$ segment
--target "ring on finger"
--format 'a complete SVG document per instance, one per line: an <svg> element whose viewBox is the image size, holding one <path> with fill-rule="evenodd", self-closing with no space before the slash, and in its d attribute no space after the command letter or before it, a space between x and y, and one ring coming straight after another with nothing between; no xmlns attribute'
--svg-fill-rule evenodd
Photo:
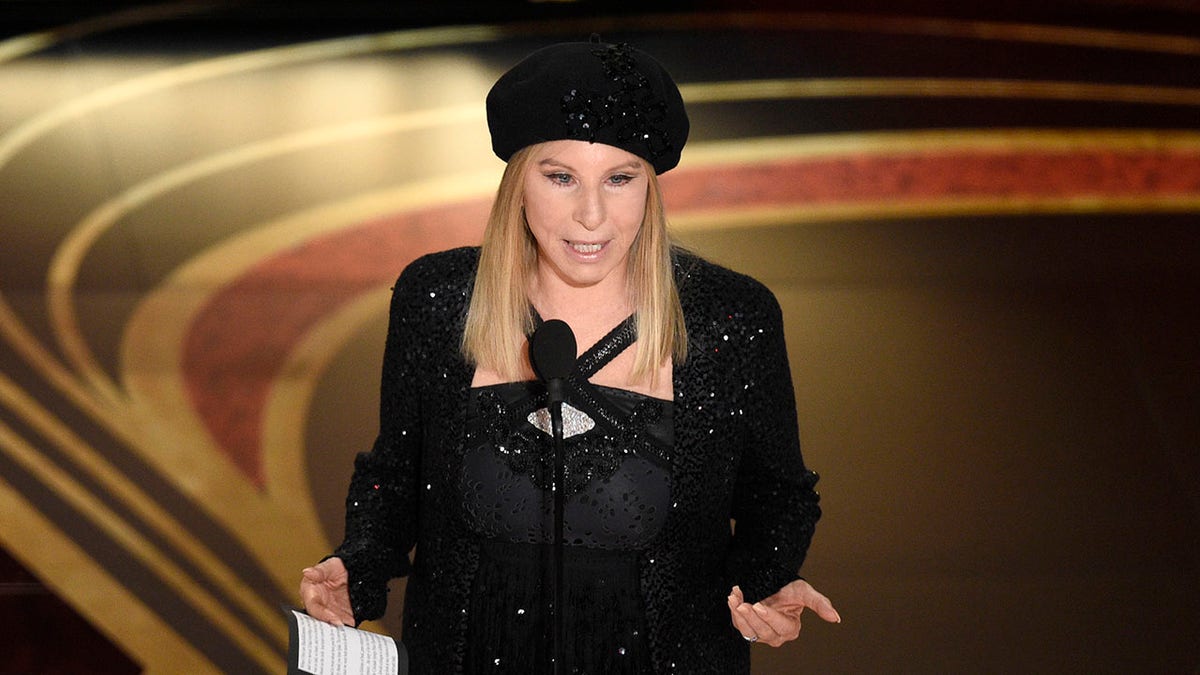
<svg viewBox="0 0 1200 675"><path fill-rule="evenodd" d="M750 643L754 643L758 641L759 639L758 635L753 635L749 636L743 635L743 637L746 641Z"/></svg>

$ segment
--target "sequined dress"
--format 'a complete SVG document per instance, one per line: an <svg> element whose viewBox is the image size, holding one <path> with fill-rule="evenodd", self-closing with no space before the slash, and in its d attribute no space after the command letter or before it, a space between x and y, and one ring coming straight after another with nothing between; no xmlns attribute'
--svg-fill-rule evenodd
<svg viewBox="0 0 1200 675"><path fill-rule="evenodd" d="M564 612L565 673L611 675L651 673L638 571L639 555L660 532L670 509L669 460L672 436L670 402L615 388L593 385L587 379L633 342L632 320L625 321L579 358L575 374L568 378L563 413L565 477L564 530ZM547 607L551 602L549 542L553 541L552 445L544 385L534 380L473 388L468 412L467 439L461 485L468 525L482 540L469 615L466 673L549 673L551 639Z"/></svg>
<svg viewBox="0 0 1200 675"><path fill-rule="evenodd" d="M725 601L732 584L739 585L750 602L763 598L797 577L820 513L815 474L806 468L800 452L795 405L778 303L762 284L681 251L673 252L674 273L688 331L688 355L672 371L672 402L659 419L638 401L615 417L621 422L577 438L570 489L587 496L582 476L617 478L621 469L642 476L661 461L670 496L661 525L645 525L627 541L600 540L596 529L575 525L573 539L590 530L595 545L573 547L579 565L599 564L618 581L610 604L638 610L629 620L613 617L615 632L638 630L643 646L610 644L649 661L655 675L676 673L724 675L749 674L750 647L732 627ZM525 408L522 391L471 391L473 367L462 358L459 345L478 258L478 248L462 248L422 257L406 267L393 292L381 388L380 432L371 451L358 454L346 502L346 535L336 551L349 573L351 607L357 620L377 619L388 609L389 581L406 576L402 635L413 675L468 673L474 658L505 656L472 650L477 642L497 644L484 630L514 631L497 617L524 609L511 596L487 608L495 580L521 572L545 534L525 523L489 524L487 515L497 499L464 500L472 460L506 460L498 466L537 480L535 464L511 463L498 452L502 440L542 434L513 421ZM591 463L593 457L614 457L625 449L633 449L647 470L633 471L633 461ZM574 406L603 420L616 401ZM651 431L670 415L670 443ZM655 491L639 484L637 495L649 500Z"/></svg>

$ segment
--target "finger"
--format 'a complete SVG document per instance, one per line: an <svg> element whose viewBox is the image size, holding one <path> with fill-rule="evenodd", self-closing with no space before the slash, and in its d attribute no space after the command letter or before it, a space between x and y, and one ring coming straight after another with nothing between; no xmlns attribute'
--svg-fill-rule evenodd
<svg viewBox="0 0 1200 675"><path fill-rule="evenodd" d="M301 582L299 592L302 604L308 611L311 607L319 605L319 599L320 591L318 586L306 579Z"/></svg>
<svg viewBox="0 0 1200 675"><path fill-rule="evenodd" d="M733 626L743 638L751 642L755 642L761 639L756 629L751 623L747 612L749 605L740 601L740 589L738 595L738 600L735 600L733 595L730 596L730 613Z"/></svg>
<svg viewBox="0 0 1200 675"><path fill-rule="evenodd" d="M744 602L744 597L740 588L735 585L732 588L727 600L727 604L731 611L735 610L740 605Z"/></svg>
<svg viewBox="0 0 1200 675"><path fill-rule="evenodd" d="M737 607L731 607L730 612L732 625L745 639L753 638L757 639L757 635L742 613L737 610Z"/></svg>
<svg viewBox="0 0 1200 675"><path fill-rule="evenodd" d="M780 639L780 644L797 638L801 629L801 624L798 612L791 614L779 611L766 606L761 603L757 603L751 606L755 613L766 622Z"/></svg>
<svg viewBox="0 0 1200 675"><path fill-rule="evenodd" d="M727 599L727 605L730 611L731 621L735 628L741 633L743 637L748 639L753 638L757 641L757 637L750 626L738 611L738 607L744 604L744 597L739 586L734 585Z"/></svg>
<svg viewBox="0 0 1200 675"><path fill-rule="evenodd" d="M300 593L303 606L309 616L336 626L353 623L352 618L347 622L345 610L332 606L328 594L319 586L308 584L303 584Z"/></svg>
<svg viewBox="0 0 1200 675"><path fill-rule="evenodd" d="M816 597L809 606L819 617L828 622L835 623L841 623L841 617L827 597L815 591L812 591Z"/></svg>
<svg viewBox="0 0 1200 675"><path fill-rule="evenodd" d="M738 607L736 611L743 619L752 631L752 633L744 633L744 635L756 635L760 641L777 647L781 642L780 637L771 625L765 621L761 615L748 603L744 603Z"/></svg>
<svg viewBox="0 0 1200 675"><path fill-rule="evenodd" d="M321 583L325 581L326 577L325 571L318 567L306 567L302 572L302 578L313 583Z"/></svg>

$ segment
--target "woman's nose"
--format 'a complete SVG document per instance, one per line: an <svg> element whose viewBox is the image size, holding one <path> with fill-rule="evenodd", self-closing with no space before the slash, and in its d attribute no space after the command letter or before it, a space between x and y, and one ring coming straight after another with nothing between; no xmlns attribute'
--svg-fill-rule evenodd
<svg viewBox="0 0 1200 675"><path fill-rule="evenodd" d="M578 201L576 205L575 220L590 231L594 230L604 223L605 211L603 197L598 189L593 188L581 190Z"/></svg>

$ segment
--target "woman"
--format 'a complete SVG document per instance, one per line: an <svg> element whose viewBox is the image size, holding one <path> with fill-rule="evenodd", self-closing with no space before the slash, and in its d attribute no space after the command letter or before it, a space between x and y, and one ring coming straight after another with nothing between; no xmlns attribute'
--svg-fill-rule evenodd
<svg viewBox="0 0 1200 675"><path fill-rule="evenodd" d="M563 626L566 673L748 673L751 642L779 645L797 636L805 606L827 621L841 621L829 601L796 576L820 514L814 474L802 462L780 310L769 290L750 279L671 248L656 175L676 166L689 128L677 86L657 62L637 49L593 42L555 45L535 52L499 79L487 98L488 121L495 153L508 162L480 249L460 249L426 256L407 267L394 288L383 374L380 434L372 450L357 457L347 503L346 537L333 556L304 571L300 594L311 616L346 625L383 615L389 579L407 574L403 638L414 673L541 672L551 663L546 578L552 503L550 449L543 388L528 363L527 337L544 318L568 323L581 350L563 405L565 446Z"/></svg>

